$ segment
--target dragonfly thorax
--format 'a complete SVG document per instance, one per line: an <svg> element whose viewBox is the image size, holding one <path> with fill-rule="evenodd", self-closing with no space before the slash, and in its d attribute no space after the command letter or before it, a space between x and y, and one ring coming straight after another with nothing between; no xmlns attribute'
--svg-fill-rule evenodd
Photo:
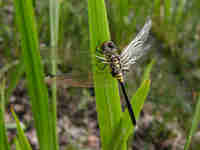
<svg viewBox="0 0 200 150"><path fill-rule="evenodd" d="M101 48L102 51L106 59L106 60L109 64L112 76L122 82L123 82L122 70L122 66L119 53L119 49L117 47L114 43L114 42L111 41L107 41L103 43L100 48Z"/></svg>
<svg viewBox="0 0 200 150"><path fill-rule="evenodd" d="M122 64L121 66L121 64L119 55L113 55L111 56L109 62L110 60L110 67L112 76L117 79L121 81L122 83L123 81Z"/></svg>

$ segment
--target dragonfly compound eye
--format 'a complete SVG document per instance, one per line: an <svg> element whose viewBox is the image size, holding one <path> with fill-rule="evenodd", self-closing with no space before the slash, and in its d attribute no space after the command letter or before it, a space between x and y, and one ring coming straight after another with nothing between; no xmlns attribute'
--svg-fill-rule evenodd
<svg viewBox="0 0 200 150"><path fill-rule="evenodd" d="M104 42L101 46L102 51L105 53L113 53L117 51L118 49L115 44L111 41L108 41Z"/></svg>
<svg viewBox="0 0 200 150"><path fill-rule="evenodd" d="M116 45L111 41L110 40L107 44L107 46L111 49L116 49Z"/></svg>

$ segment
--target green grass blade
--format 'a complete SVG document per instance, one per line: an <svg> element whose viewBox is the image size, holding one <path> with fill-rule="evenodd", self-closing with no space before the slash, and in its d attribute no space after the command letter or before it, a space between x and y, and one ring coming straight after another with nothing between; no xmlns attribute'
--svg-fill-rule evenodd
<svg viewBox="0 0 200 150"><path fill-rule="evenodd" d="M141 111L147 96L148 96L148 93L150 89L150 75L153 65L155 62L155 60L152 60L150 64L149 63L145 70L143 76L142 81L143 81L140 88L137 91L133 96L131 100L132 105L134 112L136 116L136 118L139 118L139 115ZM131 120L126 118L129 118L129 116L126 111L123 117L124 117L125 120ZM130 127L132 127L132 123L129 122L131 121L127 121L124 123L129 124ZM130 134L132 133L131 131Z"/></svg>
<svg viewBox="0 0 200 150"><path fill-rule="evenodd" d="M146 67L144 74L143 75L142 81L147 80L151 79L150 78L150 75L152 68L156 61L154 58L149 65L148 63L147 69Z"/></svg>
<svg viewBox="0 0 200 150"><path fill-rule="evenodd" d="M118 85L117 81L113 78L107 69L106 68L104 73L102 70L100 70L95 66L96 62L94 56L92 59L93 68L93 72L95 87L96 103L98 115L98 123L99 121L101 139L102 149L106 150L107 149L111 149L113 148L108 146L111 140L111 139L115 126L119 123L120 119L122 113L121 112L120 99L118 89ZM104 0L88 0L88 8L89 22L90 40L90 44L91 54L95 54L96 47L100 45L101 43L105 41L110 40L110 36L109 31L106 11L105 7Z"/></svg>
<svg viewBox="0 0 200 150"><path fill-rule="evenodd" d="M50 4L50 13L49 11L50 16L50 20L51 38L51 55L53 59L51 59L52 73L52 75L56 75L57 65L55 57L57 56L58 41L59 27L59 13L60 1L50 0L49 0ZM52 89L52 103L51 101L49 108L50 106L51 110L50 108L52 115L51 121L52 129L51 129L53 137L52 141L54 148L52 149L57 150L59 149L58 138L56 129L57 121L57 103L56 84L56 79L54 79L51 89Z"/></svg>
<svg viewBox="0 0 200 150"><path fill-rule="evenodd" d="M165 24L168 25L169 24L171 20L172 14L171 10L172 2L171 0L165 0L164 3L164 10L165 18L164 16L165 22Z"/></svg>
<svg viewBox="0 0 200 150"><path fill-rule="evenodd" d="M128 6L129 8L128 0L116 0L112 1L112 6L113 4L116 8L114 10L114 15L116 16L111 18L114 20L115 27L114 25L115 29L115 31L118 31L115 33L115 37L114 37L116 42L119 43L121 41L124 31L124 29L125 25L126 25L124 20L126 19L124 18L128 16L128 10L129 12Z"/></svg>
<svg viewBox="0 0 200 150"><path fill-rule="evenodd" d="M8 88L6 92L6 103L8 103L10 97L13 91L17 85L17 84L21 77L24 73L25 72L24 63L22 57L21 57L20 61L15 67L14 71L11 72L9 78L9 84Z"/></svg>
<svg viewBox="0 0 200 150"><path fill-rule="evenodd" d="M136 118L139 118L139 115L143 107L145 101L148 95L150 88L150 73L155 62L155 60L152 60L145 70L143 77L142 83L140 87L136 92L133 97L132 96L131 102ZM126 110L123 115L121 121L119 125L116 129L115 136L114 134L113 139L114 139L111 144L114 148L115 150L118 149L123 149L126 145L126 141L127 141L129 136L133 133L133 127L128 111Z"/></svg>
<svg viewBox="0 0 200 150"><path fill-rule="evenodd" d="M17 117L14 111L12 110L11 109L12 113L12 114L16 122L17 126L17 130L18 134L17 135L19 139L18 142L19 142L18 145L19 146L21 150L31 150L31 147L29 143L27 138L26 137L22 128L21 127L20 122Z"/></svg>
<svg viewBox="0 0 200 150"><path fill-rule="evenodd" d="M16 150L21 150L20 144L18 140L17 139L16 137L15 142Z"/></svg>
<svg viewBox="0 0 200 150"><path fill-rule="evenodd" d="M161 13L160 14L161 0L155 0L154 3L154 7L153 8L154 10L153 15L154 15L156 20L160 19L159 20L161 19L159 18Z"/></svg>
<svg viewBox="0 0 200 150"><path fill-rule="evenodd" d="M8 79L9 83L10 83L8 89L7 87L6 93L5 104L8 104L8 100L11 94L13 89L16 87L17 81L19 81L19 79L21 76L21 74L25 71L22 69L20 69L24 67L23 63L22 63L17 60L15 61L13 61L5 65L4 66L0 71L0 79L5 76L5 73L8 73L9 75Z"/></svg>
<svg viewBox="0 0 200 150"><path fill-rule="evenodd" d="M197 105L195 111L194 117L192 123L192 127L191 127L189 135L187 137L186 143L184 147L184 150L189 150L189 148L191 141L192 137L197 129L200 121L200 96L199 96Z"/></svg>
<svg viewBox="0 0 200 150"><path fill-rule="evenodd" d="M38 38L34 16L34 14L31 0L14 0L14 3L16 11L16 19L21 38L22 56L24 60L26 76L27 77L28 89L32 105L32 109L33 113L34 121L36 128L40 149L45 150L49 150L53 149L53 148L51 140L53 138L50 131L50 121L49 117L50 117L48 109L48 95L44 80L44 76L39 50L39 45Z"/></svg>
<svg viewBox="0 0 200 150"><path fill-rule="evenodd" d="M19 62L18 61L14 61L10 63L9 63L3 66L5 67L1 68L0 73L0 79L4 77L5 73L9 71L10 69L15 67Z"/></svg>
<svg viewBox="0 0 200 150"><path fill-rule="evenodd" d="M122 119L119 125L116 129L115 135L112 137L113 139L112 143L110 143L113 147L114 150L121 150L124 146L125 142L127 141L129 136L133 133L133 126L129 116L128 111L125 111L123 115ZM150 88L150 80L144 80L140 87L135 94L131 100L131 103L134 108L133 110L134 110L136 118L140 117L139 116L139 114L142 109L144 103L149 92Z"/></svg>
<svg viewBox="0 0 200 150"><path fill-rule="evenodd" d="M175 20L177 25L180 25L182 28L181 21L182 23L182 18L184 13L184 9L186 1L187 0L181 0L180 2L179 0L178 7L176 13L176 20Z"/></svg>
<svg viewBox="0 0 200 150"><path fill-rule="evenodd" d="M0 86L0 149L3 150L10 150L10 146L8 142L6 131L4 116L5 116L5 81L4 79Z"/></svg>

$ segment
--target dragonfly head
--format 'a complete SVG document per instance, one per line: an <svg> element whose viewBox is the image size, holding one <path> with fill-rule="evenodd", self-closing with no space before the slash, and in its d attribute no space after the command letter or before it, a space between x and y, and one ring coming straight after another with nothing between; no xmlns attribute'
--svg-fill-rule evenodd
<svg viewBox="0 0 200 150"><path fill-rule="evenodd" d="M113 54L118 53L118 49L119 50L115 44L113 44L115 43L111 41L107 41L105 42L100 46L102 47L100 47L104 54L106 53L109 54Z"/></svg>

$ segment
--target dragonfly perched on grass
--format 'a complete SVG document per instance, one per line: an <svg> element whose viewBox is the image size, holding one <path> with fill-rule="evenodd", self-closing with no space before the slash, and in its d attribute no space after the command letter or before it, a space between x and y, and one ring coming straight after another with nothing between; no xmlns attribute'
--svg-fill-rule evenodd
<svg viewBox="0 0 200 150"><path fill-rule="evenodd" d="M147 39L152 25L152 21L149 19L145 24L141 31L138 34L133 41L131 41L129 45L120 53L119 54L119 50L115 44L111 41L107 41L103 43L100 47L101 51L100 52L103 56L104 57L98 56L96 56L97 58L98 59L104 63L109 65L112 76L117 79L120 85L125 98L128 110L133 124L136 125L136 119L130 102L125 89L124 83L124 79L123 75L127 72L129 71L131 65L137 62L135 61L140 58L144 53L145 49L144 44L145 43Z"/></svg>
<svg viewBox="0 0 200 150"><path fill-rule="evenodd" d="M117 47L112 41L106 41L101 44L97 49L98 55L96 55L96 59L108 66L109 66L111 75L118 80L119 84L121 87L123 95L124 95L129 114L133 124L136 125L136 121L134 113L125 89L124 82L124 74L130 70L130 65L135 64L138 59L147 51L147 47L145 47L145 42L146 42L149 35L149 31L150 31L152 24L152 20L148 19L142 29L130 43L128 46L121 51ZM72 81L69 77L67 81L67 79L65 79L68 84L71 80ZM90 86L92 84L84 82L86 86Z"/></svg>

